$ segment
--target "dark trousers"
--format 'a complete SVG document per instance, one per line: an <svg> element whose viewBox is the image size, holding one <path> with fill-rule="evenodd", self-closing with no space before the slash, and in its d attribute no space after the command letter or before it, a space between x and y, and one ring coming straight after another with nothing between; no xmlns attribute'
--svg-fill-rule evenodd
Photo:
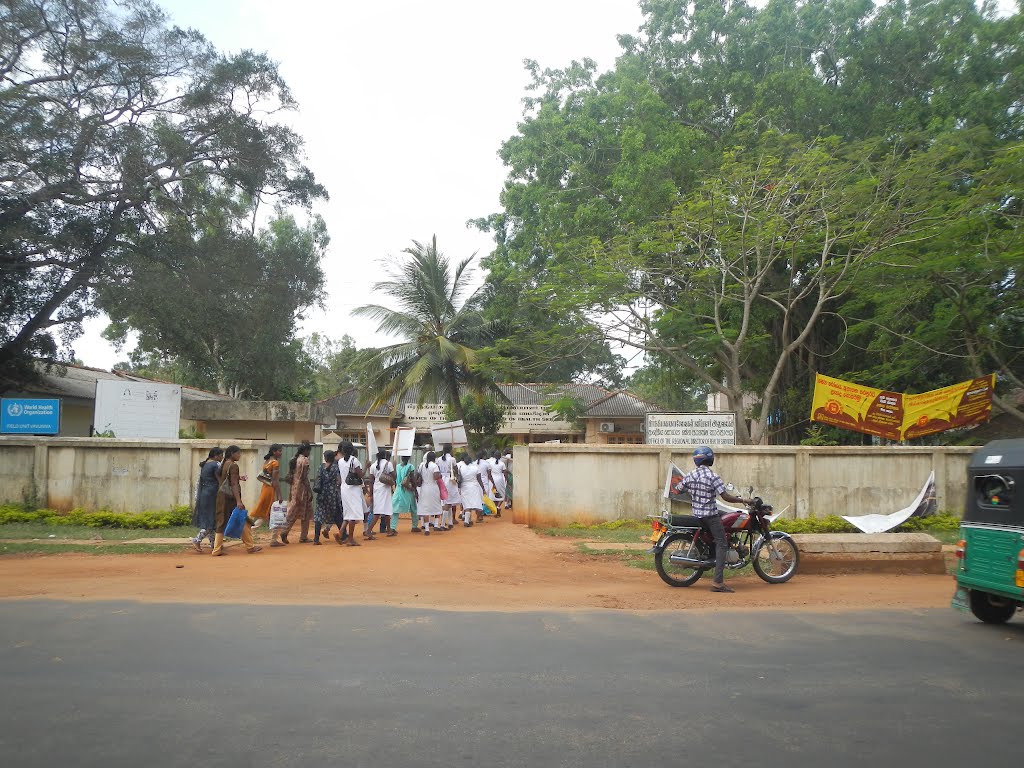
<svg viewBox="0 0 1024 768"><path fill-rule="evenodd" d="M715 542L715 564L714 583L723 584L725 562L728 549L728 544L722 519L721 514L715 514L701 519L714 538Z"/></svg>

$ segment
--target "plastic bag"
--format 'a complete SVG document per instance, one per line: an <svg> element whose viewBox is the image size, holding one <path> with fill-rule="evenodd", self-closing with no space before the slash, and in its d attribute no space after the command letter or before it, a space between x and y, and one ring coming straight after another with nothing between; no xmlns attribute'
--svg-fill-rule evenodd
<svg viewBox="0 0 1024 768"><path fill-rule="evenodd" d="M225 528L223 536L230 538L240 538L246 521L248 516L247 510L237 507L233 511Z"/></svg>
<svg viewBox="0 0 1024 768"><path fill-rule="evenodd" d="M287 527L287 504L282 501L275 501L271 506L269 521L269 528L272 530L283 529Z"/></svg>
<svg viewBox="0 0 1024 768"><path fill-rule="evenodd" d="M483 502L485 509L484 514L491 515L498 513L496 507L494 503L488 496L484 495L483 498Z"/></svg>

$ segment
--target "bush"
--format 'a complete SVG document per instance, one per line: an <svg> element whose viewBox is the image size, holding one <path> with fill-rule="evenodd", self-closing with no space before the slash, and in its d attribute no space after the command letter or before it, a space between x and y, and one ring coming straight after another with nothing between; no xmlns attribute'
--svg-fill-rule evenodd
<svg viewBox="0 0 1024 768"><path fill-rule="evenodd" d="M6 505L0 507L0 524L37 522L53 526L81 526L99 528L142 529L156 529L189 525L191 520L191 510L187 507L174 507L168 510L155 511L146 511L139 513L118 513L106 510L91 512L77 509L64 513L47 509L27 511L18 506Z"/></svg>

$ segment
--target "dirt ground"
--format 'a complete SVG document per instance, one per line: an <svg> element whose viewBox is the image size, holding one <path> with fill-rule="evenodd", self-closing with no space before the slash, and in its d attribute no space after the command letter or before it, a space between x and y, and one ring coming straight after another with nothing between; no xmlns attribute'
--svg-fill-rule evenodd
<svg viewBox="0 0 1024 768"><path fill-rule="evenodd" d="M226 557L214 558L186 547L169 554L94 555L74 554L7 556L0 558L0 599L121 600L152 602L306 604L370 604L444 609L513 611L579 609L668 610L772 609L830 611L948 607L955 583L949 576L856 574L828 576L797 575L786 585L769 585L755 576L730 578L735 594L710 593L708 576L689 588L672 588L662 582L654 571L629 567L616 559L581 554L572 540L544 537L507 519L492 519L480 525L428 536L410 533L408 520L402 520L399 537L365 542L359 548L297 543L293 533L291 545L249 555L235 542Z"/></svg>

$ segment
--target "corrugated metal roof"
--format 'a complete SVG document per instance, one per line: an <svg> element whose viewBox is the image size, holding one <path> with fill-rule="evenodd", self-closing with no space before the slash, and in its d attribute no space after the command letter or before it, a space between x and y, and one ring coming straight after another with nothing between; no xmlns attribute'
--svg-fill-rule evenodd
<svg viewBox="0 0 1024 768"><path fill-rule="evenodd" d="M40 371L41 381L24 387L22 391L34 394L44 394L82 400L95 400L96 383L99 380L109 380L162 383L170 383L135 376L119 371L110 371L68 364L54 367L48 372ZM182 398L189 400L231 400L229 396L182 385Z"/></svg>
<svg viewBox="0 0 1024 768"><path fill-rule="evenodd" d="M538 383L497 384L512 406L541 405L564 394L579 400L585 407L584 417L642 417L647 413L661 410L657 406L647 403L629 392L608 390L591 384L574 384L558 385ZM367 402L352 388L319 402L321 406L338 415L366 415ZM390 403L371 410L369 415L380 416L391 416L392 410ZM400 399L402 403L418 400L418 392L411 390ZM397 419L401 417L401 405L396 414Z"/></svg>
<svg viewBox="0 0 1024 768"><path fill-rule="evenodd" d="M377 407L367 412L368 401L360 397L360 393L354 388L350 388L331 397L321 400L317 404L324 410L320 411L335 415L364 415L388 417L392 412L392 404L388 403Z"/></svg>

